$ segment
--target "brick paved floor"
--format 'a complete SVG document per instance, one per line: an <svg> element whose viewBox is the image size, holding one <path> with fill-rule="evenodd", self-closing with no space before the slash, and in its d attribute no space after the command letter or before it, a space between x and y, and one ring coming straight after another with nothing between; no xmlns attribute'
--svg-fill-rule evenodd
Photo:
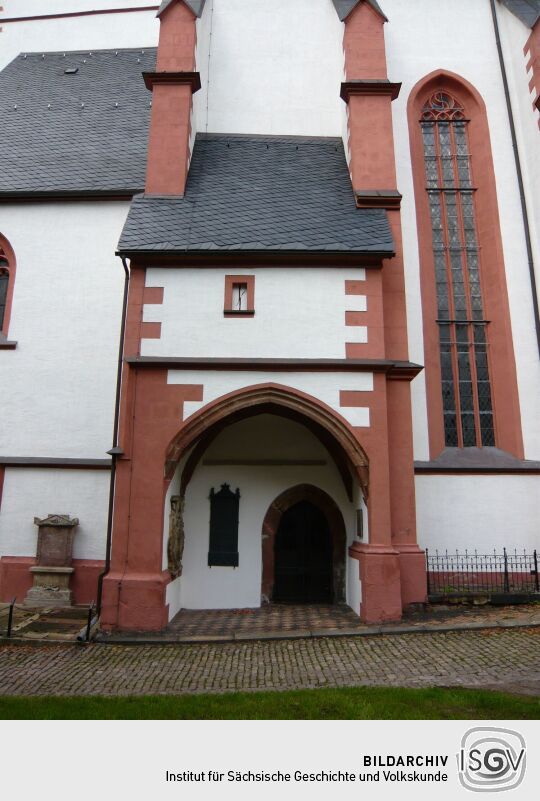
<svg viewBox="0 0 540 801"><path fill-rule="evenodd" d="M268 690L365 685L408 686L465 686L498 688L540 695L540 628L395 635L184 645L91 645L87 646L49 645L0 645L0 693L11 695L98 695L174 694L239 690Z"/></svg>
<svg viewBox="0 0 540 801"><path fill-rule="evenodd" d="M259 608L249 609L215 610L181 610L167 627L167 633L188 637L195 636L205 636L270 633L275 632L287 632L303 630L311 631L321 629L356 629L362 626L359 618L348 605L316 604L268 604Z"/></svg>
<svg viewBox="0 0 540 801"><path fill-rule="evenodd" d="M218 610L181 610L167 627L164 636L176 635L180 637L209 636L235 636L300 631L305 630L314 632L327 630L361 632L371 628L362 622L348 605L316 604L311 605L279 604L270 604L254 609ZM496 626L510 621L527 625L540 624L540 602L510 606L426 605L407 611L400 623L383 624L379 627L383 632L385 627L394 629L399 627L434 628L440 625L483 624Z"/></svg>

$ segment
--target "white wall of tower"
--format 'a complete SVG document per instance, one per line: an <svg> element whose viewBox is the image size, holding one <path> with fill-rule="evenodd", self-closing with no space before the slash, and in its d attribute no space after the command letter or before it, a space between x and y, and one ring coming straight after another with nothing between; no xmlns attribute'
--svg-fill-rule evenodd
<svg viewBox="0 0 540 801"><path fill-rule="evenodd" d="M3 25L0 34L0 70L22 52L51 52L71 50L92 50L113 48L150 47L158 46L159 24L154 10L125 13L57 18L8 23ZM70 0L20 0L3 0L3 18L52 15L105 9L134 8L152 5L151 0L81 0Z"/></svg>
<svg viewBox="0 0 540 801"><path fill-rule="evenodd" d="M9 337L17 342L17 350L0 352L0 384L8 389L2 399L1 452L10 456L103 459L111 446L117 362L124 274L120 260L114 256L117 243L128 209L127 202L79 202L2 205L0 212L0 229L10 242L17 257L17 271Z"/></svg>

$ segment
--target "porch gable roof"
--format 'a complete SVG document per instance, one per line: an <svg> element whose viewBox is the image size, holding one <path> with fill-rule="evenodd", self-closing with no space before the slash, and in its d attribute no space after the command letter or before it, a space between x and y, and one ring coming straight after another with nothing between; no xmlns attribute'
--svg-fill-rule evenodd
<svg viewBox="0 0 540 801"><path fill-rule="evenodd" d="M184 197L141 195L134 198L119 244L120 253L243 251L258 252L278 251L343 252L375 253L390 257L394 252L394 244L385 210L357 209L341 139L213 134L197 134Z"/></svg>

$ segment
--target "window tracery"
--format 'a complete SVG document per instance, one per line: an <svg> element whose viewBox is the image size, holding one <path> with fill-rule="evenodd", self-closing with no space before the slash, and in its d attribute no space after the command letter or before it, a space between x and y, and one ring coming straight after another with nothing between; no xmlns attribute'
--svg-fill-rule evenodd
<svg viewBox="0 0 540 801"><path fill-rule="evenodd" d="M10 275L8 259L2 247L0 245L0 332L2 332L4 328L4 324L6 317L8 294Z"/></svg>
<svg viewBox="0 0 540 801"><path fill-rule="evenodd" d="M468 122L464 108L459 101L448 92L436 91L429 96L423 106L420 123L422 131L426 184L431 218L433 254L435 269L444 423L445 445L458 447L495 445L493 410L489 371L489 355L488 322L485 318L480 275L480 252L477 233L473 180L467 130Z"/></svg>

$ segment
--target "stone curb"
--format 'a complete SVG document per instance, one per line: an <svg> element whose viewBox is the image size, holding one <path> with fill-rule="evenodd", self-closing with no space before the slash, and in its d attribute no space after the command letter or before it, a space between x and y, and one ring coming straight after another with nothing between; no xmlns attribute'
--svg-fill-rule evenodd
<svg viewBox="0 0 540 801"><path fill-rule="evenodd" d="M306 630L296 630L285 632L266 632L229 635L223 635L183 637L154 637L150 636L143 639L98 635L95 642L102 644L152 645L232 643L237 643L259 641L359 637L390 635L445 633L456 631L481 630L501 630L515 628L540 628L540 621L536 623L515 621L503 622L498 621L494 623L469 623L429 627L425 626L419 627L412 626L390 627L374 626L362 630L352 629L322 629L314 631Z"/></svg>
<svg viewBox="0 0 540 801"><path fill-rule="evenodd" d="M493 623L468 623L427 627L404 626L394 627L373 626L362 630L354 629L333 629L280 631L224 635L196 635L189 637L159 637L150 635L144 638L109 636L99 634L89 643L74 640L26 638L18 637L6 638L0 635L0 645L34 645L38 646L49 645L68 645L85 646L94 644L103 645L196 645L288 640L367 637L387 635L395 636L399 635L445 633L459 631L521 629L540 628L540 622L531 622L511 621L505 622L497 621Z"/></svg>

